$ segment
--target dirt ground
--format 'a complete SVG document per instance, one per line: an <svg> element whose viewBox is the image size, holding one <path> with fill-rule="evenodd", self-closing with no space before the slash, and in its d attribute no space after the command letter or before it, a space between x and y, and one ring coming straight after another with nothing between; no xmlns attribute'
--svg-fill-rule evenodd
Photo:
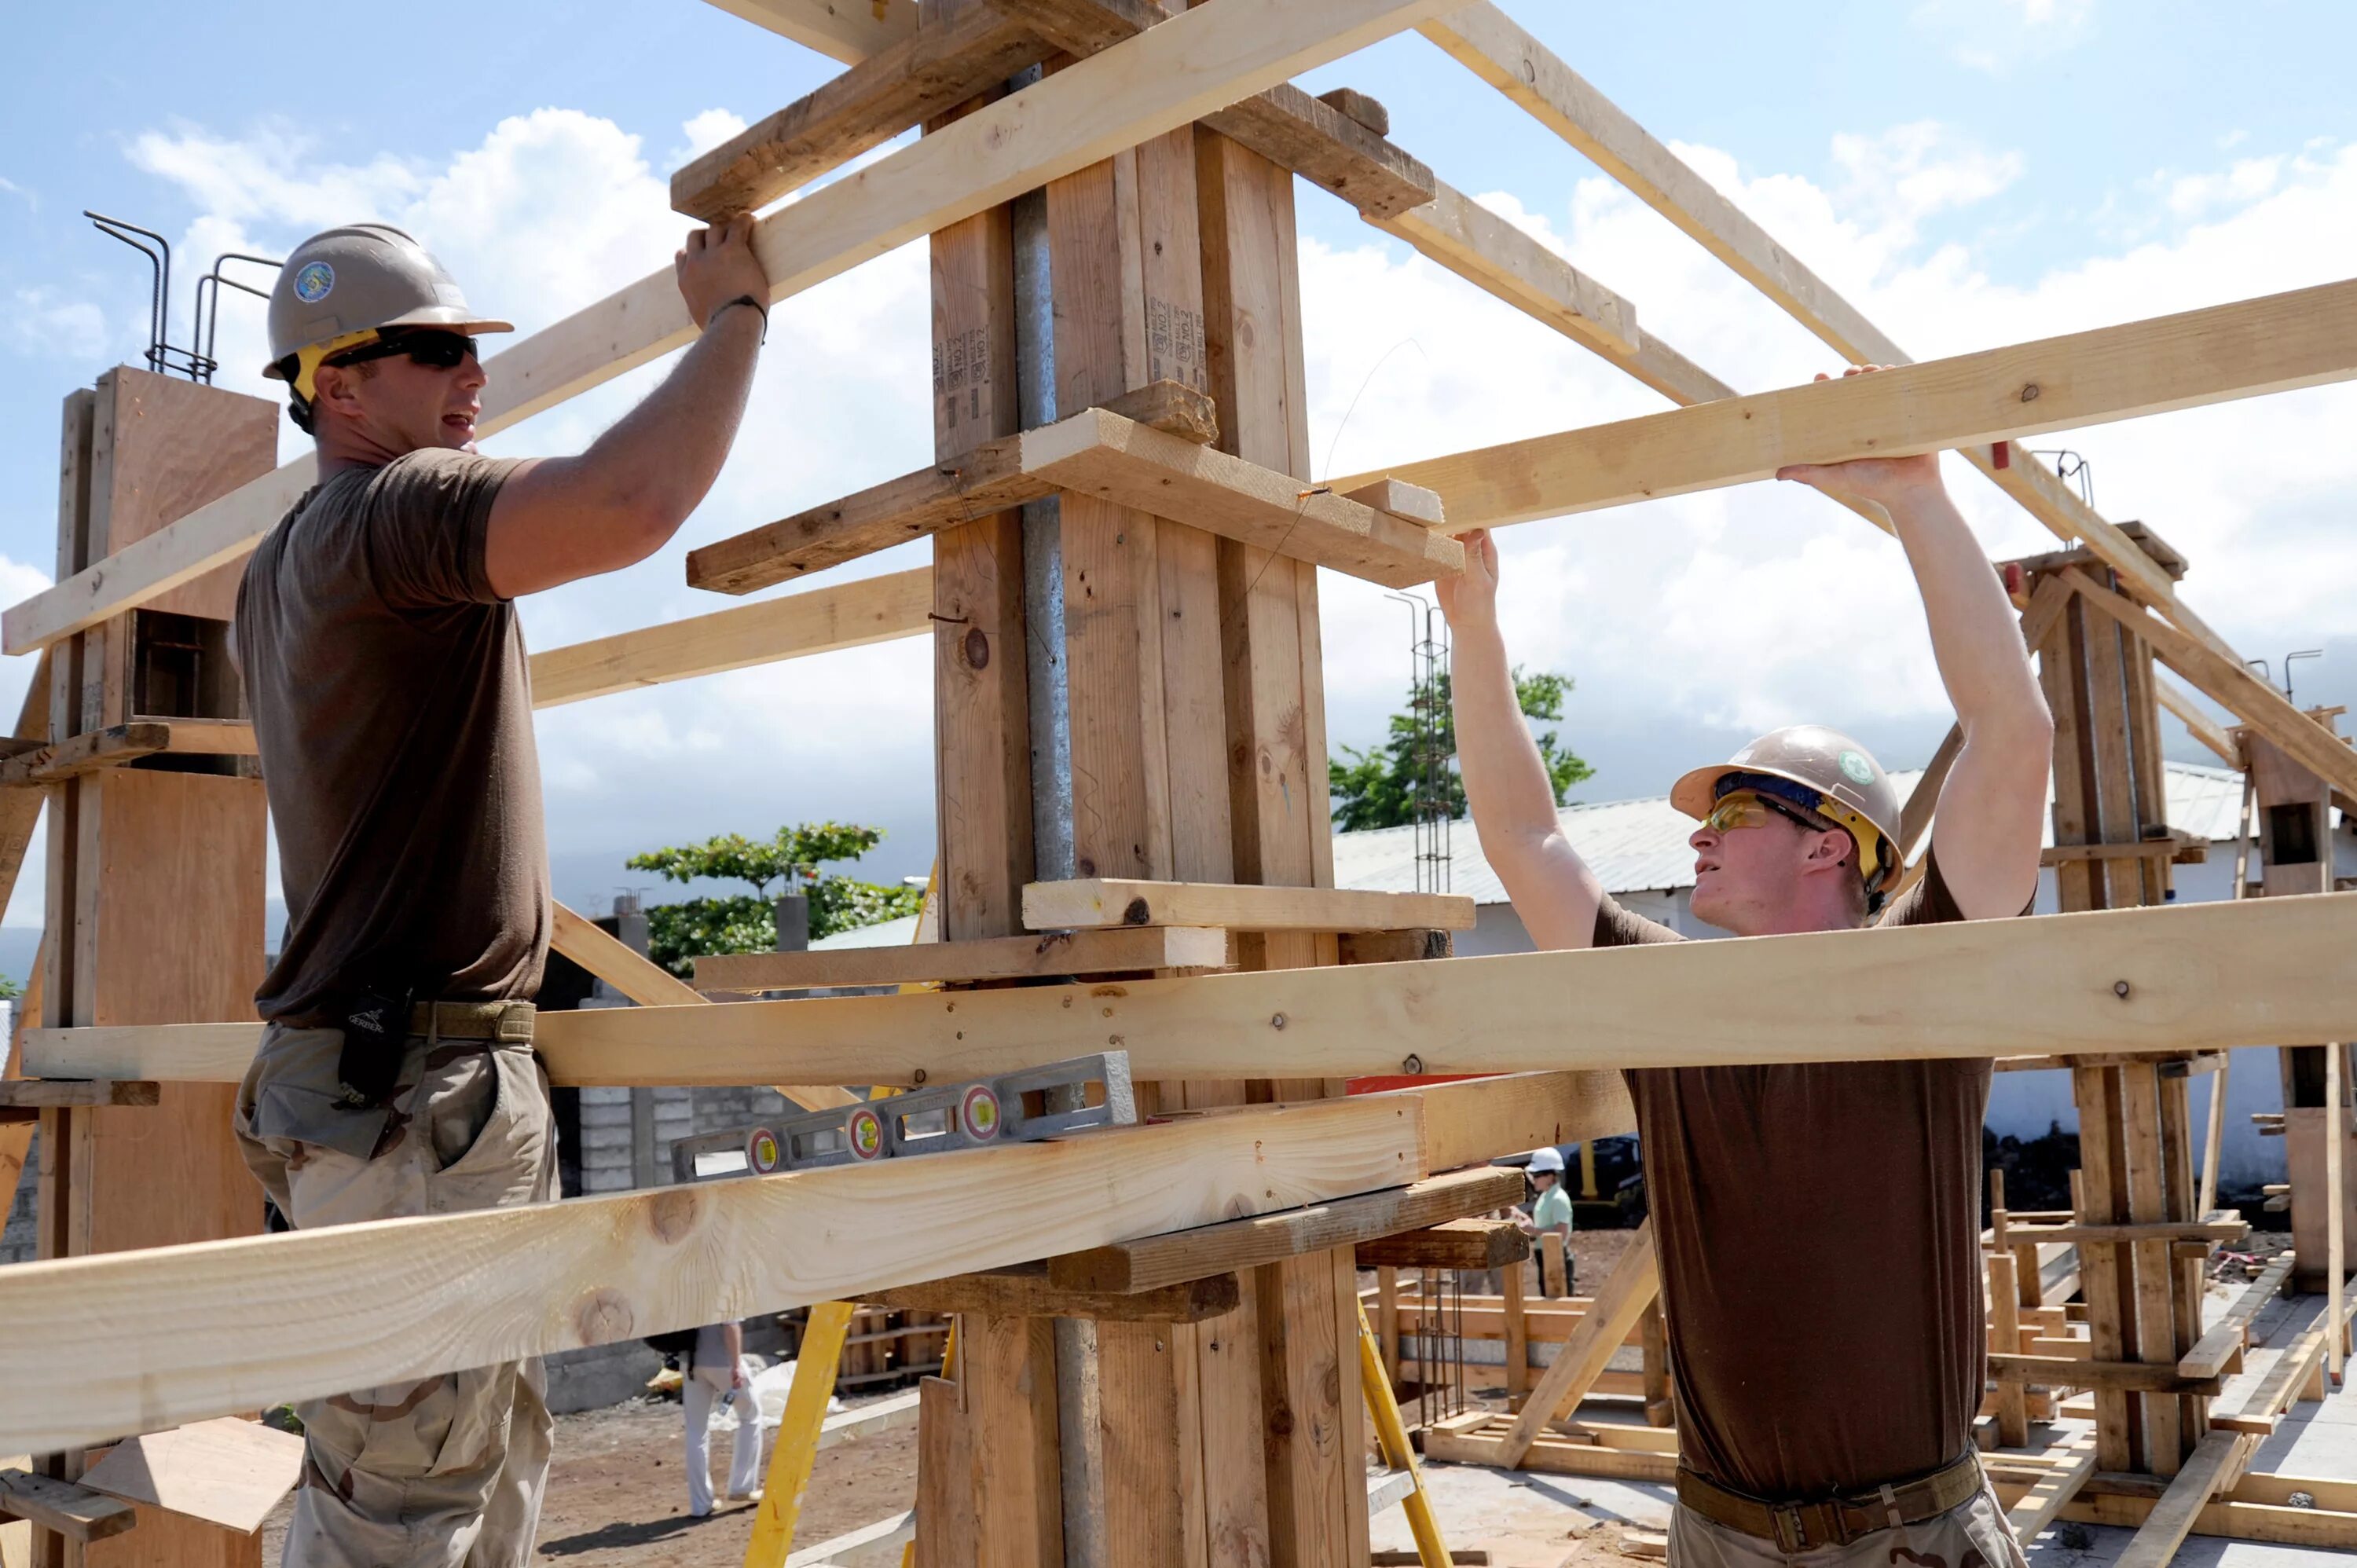
<svg viewBox="0 0 2357 1568"><path fill-rule="evenodd" d="M534 1561L589 1568L740 1568L750 1534L754 1506L725 1503L703 1520L688 1517L683 1464L683 1416L678 1402L640 1400L608 1409L558 1417L554 1452ZM797 1548L823 1541L912 1507L916 1483L916 1430L908 1426L833 1447L817 1455L794 1540ZM716 1493L726 1486L732 1423L716 1423L710 1444ZM277 1563L291 1503L282 1506L264 1527L264 1562ZM846 1399L845 1407L856 1409L866 1399Z"/></svg>

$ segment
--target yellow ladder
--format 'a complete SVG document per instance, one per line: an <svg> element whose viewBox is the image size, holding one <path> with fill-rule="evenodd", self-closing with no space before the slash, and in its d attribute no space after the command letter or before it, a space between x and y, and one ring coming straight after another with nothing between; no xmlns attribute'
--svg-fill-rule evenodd
<svg viewBox="0 0 2357 1568"><path fill-rule="evenodd" d="M1361 1372L1365 1402L1374 1420L1379 1447L1387 1465L1395 1470L1405 1469L1410 1477L1411 1491L1401 1502L1405 1509L1422 1568L1450 1568L1451 1559L1432 1510L1417 1460L1383 1365L1380 1348L1361 1301L1357 1305Z"/></svg>
<svg viewBox="0 0 2357 1568"><path fill-rule="evenodd" d="M833 1395L842 1353L856 1305L847 1301L813 1304L797 1356L796 1367L745 1559L745 1568L782 1568L791 1546L801 1502L808 1487L828 1404Z"/></svg>

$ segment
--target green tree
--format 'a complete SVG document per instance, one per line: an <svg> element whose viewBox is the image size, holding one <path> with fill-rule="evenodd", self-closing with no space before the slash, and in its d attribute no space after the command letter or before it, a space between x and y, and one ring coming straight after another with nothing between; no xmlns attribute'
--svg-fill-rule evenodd
<svg viewBox="0 0 2357 1568"><path fill-rule="evenodd" d="M1453 764L1456 747L1449 675L1443 673L1437 678L1432 725L1419 726L1415 691L1411 691L1407 708L1389 717L1387 739L1378 748L1340 747L1349 761L1329 760L1329 781L1335 826L1342 831L1393 827L1412 822L1426 785L1418 756L1420 729L1437 726L1436 745L1444 759L1440 782L1451 818L1463 816L1468 809L1461 780ZM1570 676L1551 672L1526 674L1519 665L1512 671L1519 707L1525 716L1551 727L1562 720L1564 697L1574 686ZM1570 788L1592 776L1592 768L1563 745L1553 728L1544 727L1535 736L1558 805Z"/></svg>
<svg viewBox="0 0 2357 1568"><path fill-rule="evenodd" d="M856 859L881 843L883 830L831 822L780 828L770 840L753 840L739 834L719 835L698 843L653 850L630 857L625 865L684 884L705 878L748 882L755 893L705 897L649 908L651 957L684 977L691 975L695 956L772 950L777 940L774 902L772 884L799 885L809 900L813 939L917 912L922 900L919 889L876 884L821 871L823 864Z"/></svg>
<svg viewBox="0 0 2357 1568"><path fill-rule="evenodd" d="M0 1000L13 1000L21 999L23 993L21 986L13 979L5 975L0 975Z"/></svg>

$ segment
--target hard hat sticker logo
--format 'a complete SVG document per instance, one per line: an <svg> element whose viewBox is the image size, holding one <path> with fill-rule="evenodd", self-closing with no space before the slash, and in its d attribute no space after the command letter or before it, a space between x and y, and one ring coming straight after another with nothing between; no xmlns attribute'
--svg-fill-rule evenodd
<svg viewBox="0 0 2357 1568"><path fill-rule="evenodd" d="M1844 749L1836 759L1843 773L1856 782L1862 785L1870 783L1873 776L1871 764L1865 756L1855 750Z"/></svg>
<svg viewBox="0 0 2357 1568"><path fill-rule="evenodd" d="M297 298L307 304L316 304L327 297L335 285L335 274L331 265L324 261L314 261L304 266L297 274L294 282L294 291Z"/></svg>

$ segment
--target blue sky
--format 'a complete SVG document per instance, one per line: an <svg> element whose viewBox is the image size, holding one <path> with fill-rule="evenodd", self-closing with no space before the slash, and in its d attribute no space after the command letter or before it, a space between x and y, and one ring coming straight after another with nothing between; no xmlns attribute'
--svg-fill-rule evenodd
<svg viewBox="0 0 2357 1568"><path fill-rule="evenodd" d="M538 327L651 270L676 242L662 184L681 158L805 91L838 67L695 0L513 0L472 10L427 60L382 9L223 5L37 7L16 26L26 72L0 105L0 593L11 600L41 585L52 559L58 401L143 344L145 265L78 216L90 206L162 230L180 247L172 330L185 338L189 284L222 248L282 252L316 226L366 216L416 227L459 273L478 304ZM2097 0L1955 0L1792 8L1728 4L1611 8L1505 0L1507 9L1924 357L2328 280L2357 256L2357 7L2275 0L2223 7ZM1895 767L1919 762L1947 721L1919 624L1861 608L1909 601L1894 548L1814 499L1764 486L1519 529L1508 537L1508 627L1519 654L1577 678L1566 737L1598 768L1587 800L1658 791L1679 766L1771 724L1813 717L1852 726ZM652 843L831 815L886 824L873 875L922 871L931 832L927 661L905 644L559 710L541 725L559 896L591 905L626 882L621 855ZM2300 695L2357 696L2356 542L2345 521L2357 485L2346 388L2052 438L2094 459L2098 504L2116 519L2141 514L2195 560L2186 596L2253 657L2322 643L2335 650ZM1337 471L1658 408L1657 400L1305 190L1301 201L1314 431ZM922 255L911 248L813 292L780 313L747 435L719 488L672 550L621 579L560 591L526 608L536 647L716 607L680 585L683 549L928 460ZM1413 35L1306 78L1313 90L1348 81L1390 104L1398 142L1636 301L1642 325L1746 391L1803 381L1830 355L1538 124ZM1325 587L1331 732L1339 742L1373 739L1406 674L1397 607L1330 575ZM573 450L647 385L646 371L501 435L492 451ZM2047 548L2048 536L1962 469L1953 484L1993 555ZM232 308L222 326L226 383L257 391L258 316ZM25 661L5 662L0 701L14 702ZM851 570L920 564L907 550ZM7 920L38 920L21 890Z"/></svg>

